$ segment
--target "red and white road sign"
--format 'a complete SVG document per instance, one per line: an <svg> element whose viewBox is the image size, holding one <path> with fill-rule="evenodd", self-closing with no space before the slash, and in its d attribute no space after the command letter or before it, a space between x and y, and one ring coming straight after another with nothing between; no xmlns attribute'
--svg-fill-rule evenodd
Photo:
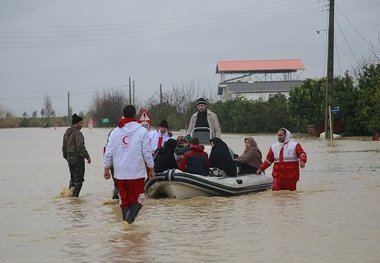
<svg viewBox="0 0 380 263"><path fill-rule="evenodd" d="M143 110L141 113L140 117L138 121L139 123L149 131L151 127L150 120L151 122L151 119L148 112L149 111Z"/></svg>
<svg viewBox="0 0 380 263"><path fill-rule="evenodd" d="M141 122L145 121L149 121L151 120L149 115L147 111L145 110L143 110L141 114L139 119Z"/></svg>

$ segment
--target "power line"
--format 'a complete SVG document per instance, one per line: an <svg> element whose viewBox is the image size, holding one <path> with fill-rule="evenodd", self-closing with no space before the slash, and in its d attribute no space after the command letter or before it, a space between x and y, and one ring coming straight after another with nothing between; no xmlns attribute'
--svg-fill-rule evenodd
<svg viewBox="0 0 380 263"><path fill-rule="evenodd" d="M339 21L335 15L335 19L338 25L340 31L347 46L352 56L358 65L359 63L359 62L356 57L350 46L351 45L349 45L344 33L343 32L341 27Z"/></svg>
<svg viewBox="0 0 380 263"><path fill-rule="evenodd" d="M126 87L129 85L125 84L122 84L124 85L116 85L112 87L106 88L102 88L100 91L98 87L96 90L80 92L70 92L71 97L72 96L77 96L91 94L95 94L98 92L105 92L111 90L121 89ZM0 101L28 101L40 99L46 96L47 95L45 92L44 95L38 95L23 97L17 96L19 97L2 97L1 96ZM65 91L65 93L53 95L48 95L51 98L66 98L67 96L67 91Z"/></svg>
<svg viewBox="0 0 380 263"><path fill-rule="evenodd" d="M181 23L195 22L199 22L204 25L209 21L215 21L215 18L230 21L230 19L236 20L242 16L252 16L253 13L256 18L259 15L264 15L266 18L268 13L277 13L276 9L280 10L284 10L284 6L290 6L290 2L294 2L295 7L301 7L299 6L309 7L310 5L303 0L301 4L299 1L278 1L278 3L271 4L249 6L237 9L234 9L226 11L203 14L191 14L193 15L177 18L168 18L164 19L136 21L127 23L109 24L101 24L77 26L41 26L37 27L23 26L16 26L10 27L0 26L0 31L11 33L49 33L58 31L63 32L76 32L82 33L86 31L98 31L131 28L133 29L137 28L152 27L159 27L163 25L177 25ZM45 31L34 31L41 29ZM261 10L262 14L259 14ZM12 32L11 30L17 30Z"/></svg>
<svg viewBox="0 0 380 263"><path fill-rule="evenodd" d="M338 50L339 50L337 43L336 36L334 39L335 43L336 51L337 58L339 69L340 76L342 73L340 61L339 54Z"/></svg>
<svg viewBox="0 0 380 263"><path fill-rule="evenodd" d="M289 6L290 3L281 1L276 5L269 5L258 11L256 6L248 8L232 10L227 12L197 16L181 18L176 20L163 20L153 23L147 21L132 23L120 26L121 25L99 25L88 28L84 27L65 28L57 27L52 32L51 27L44 31L28 31L24 32L25 28L13 28L14 31L9 31L9 28L0 27L0 36L3 40L0 44L0 48L59 47L84 45L88 46L122 44L138 43L151 40L164 40L187 37L206 35L213 35L240 29L246 29L254 30L261 25L265 25L286 19L294 19L302 16L306 16L319 11L319 8L312 7L307 3L300 4L293 1L295 5L291 8L292 12L283 9L284 5ZM28 34L24 35L19 35L23 32Z"/></svg>
<svg viewBox="0 0 380 263"><path fill-rule="evenodd" d="M355 31L363 41L364 41L368 44L369 44L371 48L377 51L380 51L380 50L377 50L371 42L372 41L367 40L360 32L351 22L344 13L339 7L337 4L338 10L349 24Z"/></svg>

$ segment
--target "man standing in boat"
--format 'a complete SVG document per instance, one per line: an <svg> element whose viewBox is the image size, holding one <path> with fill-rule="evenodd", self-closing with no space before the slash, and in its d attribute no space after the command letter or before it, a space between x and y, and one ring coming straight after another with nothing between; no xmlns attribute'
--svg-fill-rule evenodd
<svg viewBox="0 0 380 263"><path fill-rule="evenodd" d="M259 174L270 166L274 163L272 174L273 179L272 186L273 191L285 190L294 191L296 190L296 185L299 179L300 175L299 167L304 168L307 161L307 156L300 143L290 139L291 137L291 132L284 128L280 128L277 134L278 138L278 142L272 145L267 153L266 160L262 163L256 173Z"/></svg>
<svg viewBox="0 0 380 263"><path fill-rule="evenodd" d="M110 133L106 148L104 155L104 171L103 175L105 179L111 179L110 169L111 165L114 169L114 175L119 191L119 203L121 208L123 220L130 224L133 223L137 215L143 204L144 196L144 182L147 175L151 179L155 178L152 152L149 144L150 140L148 130L135 121L136 108L132 105L127 105L123 110L124 117L119 121L118 126Z"/></svg>
<svg viewBox="0 0 380 263"><path fill-rule="evenodd" d="M201 127L207 127L211 130L211 134L210 138L219 137L221 136L221 128L217 115L213 112L208 109L206 100L203 98L199 98L196 103L197 108L197 112L194 113L191 117L189 124L188 133L191 134L191 133L194 128Z"/></svg>

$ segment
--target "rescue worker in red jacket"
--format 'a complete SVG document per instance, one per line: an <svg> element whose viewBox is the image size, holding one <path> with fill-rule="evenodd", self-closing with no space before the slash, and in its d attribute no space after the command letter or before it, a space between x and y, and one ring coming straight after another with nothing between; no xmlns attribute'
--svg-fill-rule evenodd
<svg viewBox="0 0 380 263"><path fill-rule="evenodd" d="M285 190L294 191L296 190L296 185L299 179L300 174L299 167L304 168L307 161L307 156L300 143L293 140L290 140L291 134L288 130L284 128L280 128L277 134L278 138L278 142L272 145L267 153L266 160L262 163L256 173L259 174L270 166L274 163L272 174L273 179L272 186L273 191Z"/></svg>

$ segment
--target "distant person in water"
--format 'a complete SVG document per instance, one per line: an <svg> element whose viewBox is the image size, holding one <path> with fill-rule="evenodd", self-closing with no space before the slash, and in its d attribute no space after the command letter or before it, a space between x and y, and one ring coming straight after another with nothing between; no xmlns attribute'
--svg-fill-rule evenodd
<svg viewBox="0 0 380 263"><path fill-rule="evenodd" d="M190 150L184 153L182 160L180 163L179 168L182 171L189 173L197 174L202 175L208 175L209 169L209 164L208 155L204 150L204 146L200 144L199 143L199 139L197 138L192 138L190 142Z"/></svg>
<svg viewBox="0 0 380 263"><path fill-rule="evenodd" d="M238 164L239 168L239 173L240 175L245 174L249 174L256 173L259 167L262 162L262 153L258 147L256 142L253 137L246 137L244 140L245 145L245 149L242 155L236 158L235 160Z"/></svg>
<svg viewBox="0 0 380 263"><path fill-rule="evenodd" d="M296 190L296 186L300 176L299 168L304 168L307 161L307 156L300 143L297 142L291 139L291 132L284 128L280 128L277 134L278 142L273 144L270 148L267 154L266 159L260 166L257 172L259 174L270 166L274 163L272 174L273 179L272 186L273 191L285 190L294 191Z"/></svg>
<svg viewBox="0 0 380 263"><path fill-rule="evenodd" d="M189 123L188 132L190 135L194 128L202 127L206 127L210 129L211 134L211 138L216 137L220 137L221 135L221 128L217 115L213 112L208 109L206 100L203 98L199 98L196 103L197 111L192 115Z"/></svg>
<svg viewBox="0 0 380 263"><path fill-rule="evenodd" d="M78 197L82 187L84 181L85 167L85 160L86 158L89 165L91 163L91 159L86 149L84 137L80 130L83 126L83 118L75 114L72 117L72 126L67 129L63 137L62 150L63 158L67 160L69 168L70 173L70 177L69 188L72 192L74 197Z"/></svg>

